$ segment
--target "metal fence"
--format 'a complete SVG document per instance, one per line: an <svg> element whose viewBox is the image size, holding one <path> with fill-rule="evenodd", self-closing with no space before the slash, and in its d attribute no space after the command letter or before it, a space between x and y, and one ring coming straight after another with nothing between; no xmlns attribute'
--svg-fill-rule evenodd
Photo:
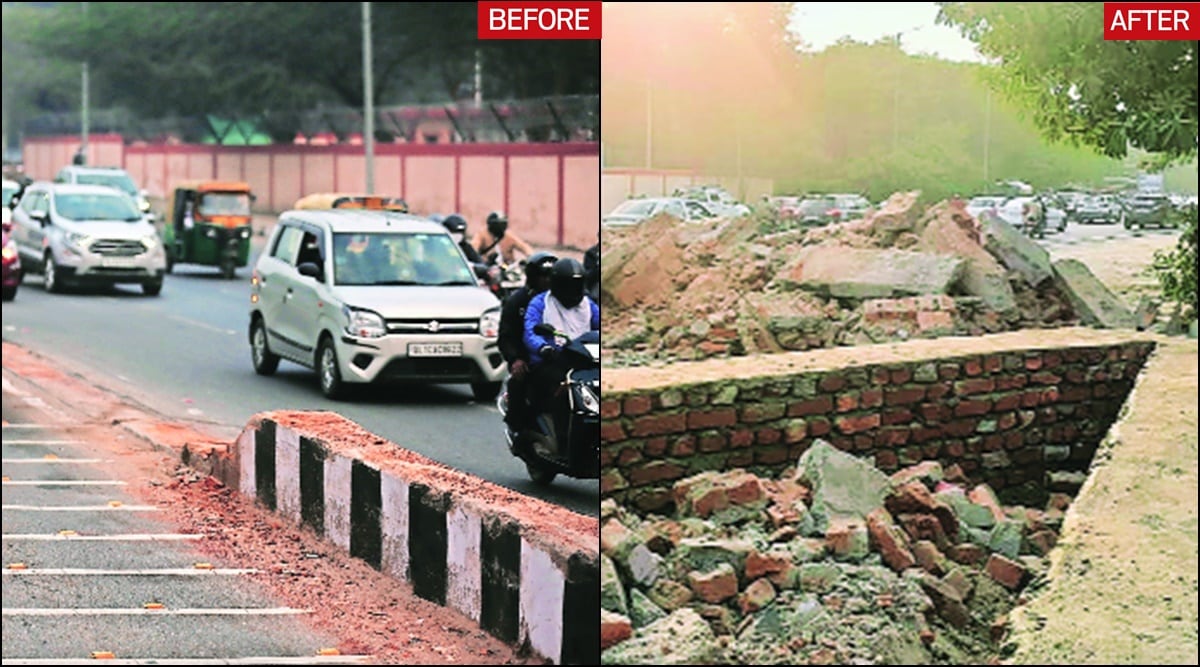
<svg viewBox="0 0 1200 667"><path fill-rule="evenodd" d="M504 101L463 101L437 105L376 107L375 112L375 140L382 142L434 143L445 140L453 143L599 141L599 95L575 95ZM232 114L144 119L122 108L89 111L89 132L119 134L128 141L239 144L291 143L319 138L328 143L347 143L362 139L365 110L346 107L323 107L305 111L271 111L246 116ZM83 126L80 112L39 115L25 124L24 135L30 137L80 134Z"/></svg>

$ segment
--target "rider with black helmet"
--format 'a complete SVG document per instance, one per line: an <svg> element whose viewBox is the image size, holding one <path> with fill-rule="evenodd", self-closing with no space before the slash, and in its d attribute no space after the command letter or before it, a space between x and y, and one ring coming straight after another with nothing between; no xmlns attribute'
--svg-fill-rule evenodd
<svg viewBox="0 0 1200 667"><path fill-rule="evenodd" d="M541 323L549 324L572 340L590 330L599 331L599 306L585 294L585 272L581 262L572 258L563 258L556 261L551 269L550 288L532 298L526 310L524 332L524 340L530 356L532 396L538 409L548 409L555 388L564 377L566 370L557 360L563 342L534 332L534 328Z"/></svg>
<svg viewBox="0 0 1200 667"><path fill-rule="evenodd" d="M509 368L508 394L509 398L505 420L515 432L519 430L525 421L526 381L529 365L529 355L523 340L524 319L528 304L534 296L550 288L551 269L558 258L549 252L537 252L527 259L524 268L526 280L525 284L513 292L504 300L499 327L498 347Z"/></svg>
<svg viewBox="0 0 1200 667"><path fill-rule="evenodd" d="M503 263L511 264L517 260L515 252L519 251L525 257L530 257L534 252L531 246L512 232L509 228L508 218L501 212L493 211L488 216L486 222L486 229L479 231L472 240L472 244L480 256L490 263L493 257L497 256L502 259Z"/></svg>
<svg viewBox="0 0 1200 667"><path fill-rule="evenodd" d="M442 219L441 223L450 233L463 252L467 259L474 264L481 264L485 262L476 249L467 239L467 232L468 224L465 218L458 213L454 213Z"/></svg>

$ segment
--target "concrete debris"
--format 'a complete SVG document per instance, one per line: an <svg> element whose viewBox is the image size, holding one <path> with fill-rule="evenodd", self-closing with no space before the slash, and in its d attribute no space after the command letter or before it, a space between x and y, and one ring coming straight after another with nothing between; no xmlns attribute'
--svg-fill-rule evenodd
<svg viewBox="0 0 1200 667"><path fill-rule="evenodd" d="M953 335L977 335L1011 330L1087 324L1102 327L1135 328L1135 318L1081 265L1052 263L1046 250L998 218L975 219L957 199L922 208L918 192L898 192L881 207L854 221L815 227L800 227L765 210L735 219L687 223L663 214L632 227L606 231L601 293L607 339L603 363L616 366L888 342Z"/></svg>
<svg viewBox="0 0 1200 667"><path fill-rule="evenodd" d="M1005 619L1030 581L1045 572L1047 552L1054 544L1069 497L1042 492L1009 499L1039 506L1004 505L987 485L948 480L937 461L924 461L889 475L819 439L778 479L763 479L743 469L704 472L675 482L669 515L639 515L629 508L612 507L606 512L601 589L604 664L982 664L996 654ZM645 550L657 556L658 578L635 577L637 555Z"/></svg>
<svg viewBox="0 0 1200 667"><path fill-rule="evenodd" d="M1108 329L1136 329L1139 325L1138 319L1120 299L1091 273L1087 266L1075 259L1059 259L1052 264L1056 284L1067 297L1078 314L1083 324Z"/></svg>

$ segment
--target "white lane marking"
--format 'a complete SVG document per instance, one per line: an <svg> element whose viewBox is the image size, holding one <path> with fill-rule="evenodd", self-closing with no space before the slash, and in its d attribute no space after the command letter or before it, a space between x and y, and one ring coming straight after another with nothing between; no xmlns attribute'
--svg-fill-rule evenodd
<svg viewBox="0 0 1200 667"><path fill-rule="evenodd" d="M199 416L204 414L202 410L195 408L189 408L187 411L188 414L194 416Z"/></svg>
<svg viewBox="0 0 1200 667"><path fill-rule="evenodd" d="M22 401L26 404L38 408L51 415L60 421L68 421L66 415L58 409L51 406L44 402L41 398L34 396L23 396Z"/></svg>
<svg viewBox="0 0 1200 667"><path fill-rule="evenodd" d="M258 573L257 569L221 569L183 568L144 569L117 570L109 569L62 568L41 568L19 569L15 570L6 568L0 571L5 576L180 576L233 576Z"/></svg>
<svg viewBox="0 0 1200 667"><path fill-rule="evenodd" d="M211 331L228 335L236 335L237 332L233 330L223 329L206 323L175 315L166 315L167 318L183 323L202 328Z"/></svg>
<svg viewBox="0 0 1200 667"><path fill-rule="evenodd" d="M120 380L126 382L130 382L129 378L120 374L116 374L115 377L116 377Z"/></svg>
<svg viewBox="0 0 1200 667"><path fill-rule="evenodd" d="M159 508L155 506L139 505L119 505L115 506L105 505L77 506L48 506L26 505L9 505L7 504L0 507L1 511L159 511Z"/></svg>
<svg viewBox="0 0 1200 667"><path fill-rule="evenodd" d="M0 463L9 464L32 463L63 464L82 464L111 463L113 460L80 458L81 459L59 458L49 459L48 458L6 458L0 459Z"/></svg>
<svg viewBox="0 0 1200 667"><path fill-rule="evenodd" d="M0 378L0 388L2 388L3 392L10 393L17 396L25 396L28 394L21 390L16 389L11 383L7 377Z"/></svg>
<svg viewBox="0 0 1200 667"><path fill-rule="evenodd" d="M120 480L6 480L1 483L5 486L114 486L122 486L127 485L127 482Z"/></svg>
<svg viewBox="0 0 1200 667"><path fill-rule="evenodd" d="M21 440L6 440L2 441L2 444L7 445L57 445L80 444L85 444L85 441L73 440L31 440L23 439Z"/></svg>
<svg viewBox="0 0 1200 667"><path fill-rule="evenodd" d="M158 609L134 608L2 608L3 616L86 616L109 615L172 615L189 616L234 615L251 616L256 615L271 616L309 614L311 610L288 608L188 608L172 609L168 608Z"/></svg>
<svg viewBox="0 0 1200 667"><path fill-rule="evenodd" d="M265 656L234 658L206 658L202 659L184 658L141 658L123 658L104 659L102 664L109 665L304 665L327 664L364 664L373 656L365 655L338 655L334 656L315 655L311 656ZM98 663L97 659L29 658L12 658L4 657L3 665L90 665L94 667Z"/></svg>
<svg viewBox="0 0 1200 667"><path fill-rule="evenodd" d="M197 540L204 539L204 535L200 534L122 534L100 535L86 535L54 533L52 534L2 534L2 540L25 541L56 541L60 540L83 541L166 541Z"/></svg>

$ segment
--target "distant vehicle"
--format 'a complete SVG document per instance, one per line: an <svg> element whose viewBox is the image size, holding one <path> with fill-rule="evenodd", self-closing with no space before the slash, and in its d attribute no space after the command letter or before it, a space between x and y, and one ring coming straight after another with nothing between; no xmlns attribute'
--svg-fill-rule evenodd
<svg viewBox="0 0 1200 667"><path fill-rule="evenodd" d="M147 216L153 222L156 218L152 212L147 190L139 189L132 177L126 170L116 167L99 166L95 167L71 165L61 169L54 178L54 182L77 184L102 185L119 189L134 199L143 215Z"/></svg>
<svg viewBox="0 0 1200 667"><path fill-rule="evenodd" d="M624 202L602 219L602 225L609 227L621 227L635 225L654 216L665 213L684 221L694 222L717 217L715 213L704 204L695 200L688 200L677 197L662 197L660 198L651 198L631 199Z"/></svg>
<svg viewBox="0 0 1200 667"><path fill-rule="evenodd" d="M1116 224L1122 221L1123 212L1121 204L1115 196L1110 194L1092 194L1083 198L1076 207L1073 215L1074 221L1083 224Z"/></svg>
<svg viewBox="0 0 1200 667"><path fill-rule="evenodd" d="M161 291L166 270L167 256L157 230L128 195L109 186L39 182L29 185L13 213L14 234L23 265L26 269L41 273L45 290L52 293L74 284L139 284L146 295L157 296Z"/></svg>
<svg viewBox="0 0 1200 667"><path fill-rule="evenodd" d="M1159 228L1176 225L1172 210L1173 206L1170 199L1166 194L1159 192L1142 192L1130 198L1125 214L1123 224L1126 229L1131 229L1135 227L1142 229L1148 226L1153 226Z"/></svg>
<svg viewBox="0 0 1200 667"><path fill-rule="evenodd" d="M834 221L845 221L857 219L863 217L867 210L871 208L871 203L866 197L856 194L833 194L828 195L834 199L834 208L828 212L828 216Z"/></svg>
<svg viewBox="0 0 1200 667"><path fill-rule="evenodd" d="M832 196L822 195L806 197L796 206L793 218L804 225L823 225L838 221L841 213L837 208L837 202Z"/></svg>
<svg viewBox="0 0 1200 667"><path fill-rule="evenodd" d="M699 187L683 188L675 190L674 196L687 200L698 201L704 204L708 210L720 217L735 217L750 214L750 208L736 200L728 191L716 186L697 186Z"/></svg>
<svg viewBox="0 0 1200 667"><path fill-rule="evenodd" d="M23 277L20 256L11 233L13 228L11 217L11 209L6 206L2 209L4 213L2 227L2 252L2 297L5 302L14 300ZM9 181L5 180L5 186L6 192Z"/></svg>
<svg viewBox="0 0 1200 667"><path fill-rule="evenodd" d="M977 219L985 212L989 212L993 214L997 214L1000 208L1009 197L1001 196L984 195L971 198L967 204L966 208L967 212Z"/></svg>

